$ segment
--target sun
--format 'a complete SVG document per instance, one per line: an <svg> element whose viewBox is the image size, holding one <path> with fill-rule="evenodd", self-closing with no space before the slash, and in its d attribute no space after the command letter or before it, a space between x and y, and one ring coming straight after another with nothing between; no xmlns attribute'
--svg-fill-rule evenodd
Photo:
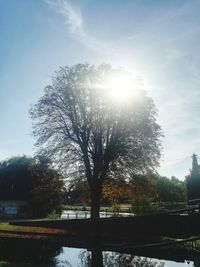
<svg viewBox="0 0 200 267"><path fill-rule="evenodd" d="M106 86L106 93L112 100L112 101L120 103L125 103L129 101L134 98L134 99L137 98L138 92L138 87L136 82L131 75L119 74L118 75L114 75L108 79Z"/></svg>

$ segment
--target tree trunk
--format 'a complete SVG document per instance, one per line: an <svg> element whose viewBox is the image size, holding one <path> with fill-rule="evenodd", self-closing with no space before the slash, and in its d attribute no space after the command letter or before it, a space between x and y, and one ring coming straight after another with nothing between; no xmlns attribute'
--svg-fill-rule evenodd
<svg viewBox="0 0 200 267"><path fill-rule="evenodd" d="M96 183L95 181L90 189L91 189L91 218L94 219L99 218L100 216L100 203L102 195L102 185L98 182L100 181L96 181Z"/></svg>
<svg viewBox="0 0 200 267"><path fill-rule="evenodd" d="M102 251L97 249L98 250L92 250L91 253L91 267L103 267L103 256Z"/></svg>

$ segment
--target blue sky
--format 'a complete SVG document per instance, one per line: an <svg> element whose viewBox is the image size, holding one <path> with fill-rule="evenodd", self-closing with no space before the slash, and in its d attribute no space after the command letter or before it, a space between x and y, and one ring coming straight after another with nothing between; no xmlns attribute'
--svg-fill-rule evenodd
<svg viewBox="0 0 200 267"><path fill-rule="evenodd" d="M93 64L110 63L114 66L122 66L133 72L137 76L143 79L145 88L154 101L158 111L158 120L165 135L163 142L163 156L161 162L160 174L170 176L174 175L181 179L188 174L191 163L192 152L200 155L200 27L200 0L171 0L166 1L154 0L103 0L99 1L91 0L43 0L0 0L0 122L1 126L0 135L0 159L4 159L12 155L34 154L34 141L31 135L31 122L28 112L30 105L36 102L41 95L45 86L51 82L51 76L61 66L85 62Z"/></svg>

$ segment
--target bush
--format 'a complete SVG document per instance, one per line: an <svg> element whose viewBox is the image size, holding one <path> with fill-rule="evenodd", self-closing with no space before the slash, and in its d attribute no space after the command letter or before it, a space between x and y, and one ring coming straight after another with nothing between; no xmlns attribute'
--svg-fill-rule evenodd
<svg viewBox="0 0 200 267"><path fill-rule="evenodd" d="M120 211L120 205L116 203L113 203L110 209L108 210L111 212L115 215L119 213Z"/></svg>
<svg viewBox="0 0 200 267"><path fill-rule="evenodd" d="M156 213L158 211L158 207L157 204L154 203L152 198L145 196L141 197L134 198L131 202L132 206L132 212L138 215L143 215L152 213Z"/></svg>

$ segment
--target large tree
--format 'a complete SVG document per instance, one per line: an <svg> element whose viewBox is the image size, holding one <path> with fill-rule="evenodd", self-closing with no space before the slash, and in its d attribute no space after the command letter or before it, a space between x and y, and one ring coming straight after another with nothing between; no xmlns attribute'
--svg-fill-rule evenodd
<svg viewBox="0 0 200 267"><path fill-rule="evenodd" d="M113 175L117 172L126 171L127 174L130 168L131 172L142 173L157 166L160 155L160 144L161 130L155 119L156 113L152 99L147 96L138 80L134 80L131 74L121 69L115 69L108 65L101 65L97 67L86 64L79 64L72 67L67 67L61 68L55 75L52 80L52 84L45 88L44 94L32 108L30 112L31 116L34 121L34 134L37 138L37 144L42 152L51 157L54 163L74 172L77 170L81 176L84 173L90 189L91 197L91 218L99 218L100 203L102 192L102 186L109 175Z"/></svg>

